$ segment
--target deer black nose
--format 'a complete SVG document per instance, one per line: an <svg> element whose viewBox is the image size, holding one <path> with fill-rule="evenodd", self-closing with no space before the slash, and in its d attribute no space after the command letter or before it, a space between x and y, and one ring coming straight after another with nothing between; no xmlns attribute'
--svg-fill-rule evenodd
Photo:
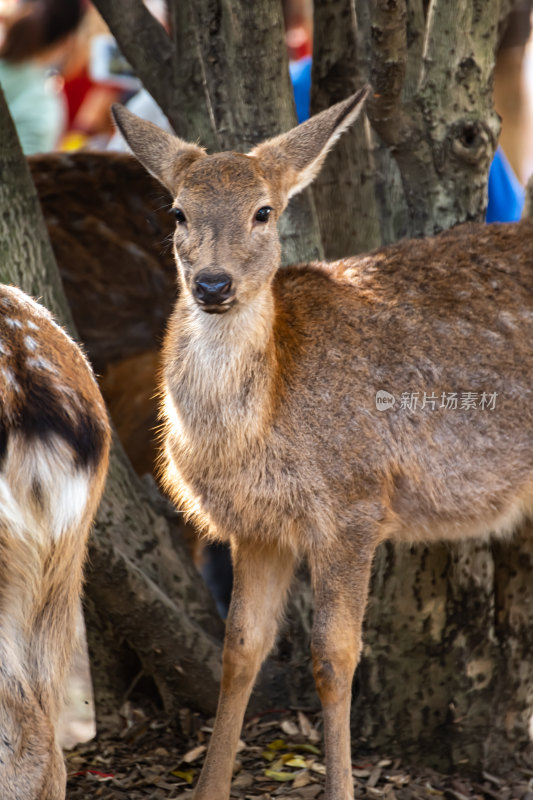
<svg viewBox="0 0 533 800"><path fill-rule="evenodd" d="M197 275L195 281L193 293L197 300L206 305L217 305L222 303L230 297L232 290L232 282L231 277L225 272L209 273L204 272Z"/></svg>

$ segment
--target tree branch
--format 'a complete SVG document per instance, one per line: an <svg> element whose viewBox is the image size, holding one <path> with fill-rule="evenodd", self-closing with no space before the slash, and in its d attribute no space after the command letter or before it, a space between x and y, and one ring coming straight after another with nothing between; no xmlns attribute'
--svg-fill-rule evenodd
<svg viewBox="0 0 533 800"><path fill-rule="evenodd" d="M313 192L316 202L325 254L329 260L372 249L380 244L380 227L375 192L375 168L371 152L371 135L364 111L351 129L346 132L329 155L313 186ZM314 34L311 98L311 114L316 113L345 98L367 82L367 74L363 31L360 30L352 0L314 0ZM350 215L338 214L339 203L351 209Z"/></svg>
<svg viewBox="0 0 533 800"><path fill-rule="evenodd" d="M175 68L172 42L164 29L148 10L141 0L94 0L94 4L104 19L119 44L121 51L142 81L144 86L156 101L166 112L172 124L176 125L177 120L172 118Z"/></svg>
<svg viewBox="0 0 533 800"><path fill-rule="evenodd" d="M370 78L375 94L369 98L368 111L374 126L382 138L390 145L394 145L403 138L403 117L402 94L405 81L407 65L407 12L405 0L376 0L375 11L371 26L372 50L370 73Z"/></svg>

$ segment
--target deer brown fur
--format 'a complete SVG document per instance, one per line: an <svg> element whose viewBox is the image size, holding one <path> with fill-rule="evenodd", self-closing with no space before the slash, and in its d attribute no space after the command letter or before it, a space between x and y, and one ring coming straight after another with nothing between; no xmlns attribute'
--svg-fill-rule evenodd
<svg viewBox="0 0 533 800"><path fill-rule="evenodd" d="M330 800L353 799L349 725L351 683L361 646L361 629L374 550L385 539L423 541L507 532L533 508L533 222L511 227L464 226L430 240L405 242L364 256L279 270L279 246L276 223L290 196L313 180L331 144L356 117L367 93L362 91L289 132L259 146L248 155L225 153L210 156L116 107L114 117L136 156L173 193L177 222L174 244L181 292L164 343L162 389L165 479L171 495L212 537L230 541L234 563L234 588L227 626L219 707L207 758L196 789L195 800L227 800L242 718L258 669L272 644L296 562L304 555L309 561L315 596L312 659L317 688L323 707L327 764L326 797ZM395 404L382 410L377 407L380 390L395 396ZM401 400L418 393L417 409ZM457 409L446 400L455 393Z"/></svg>
<svg viewBox="0 0 533 800"><path fill-rule="evenodd" d="M63 758L54 734L65 678L76 641L76 625L80 607L80 594L87 535L101 495L107 466L109 432L105 408L90 369L80 350L45 309L15 288L0 285L0 713L0 797L4 800L61 800L65 795L66 776Z"/></svg>

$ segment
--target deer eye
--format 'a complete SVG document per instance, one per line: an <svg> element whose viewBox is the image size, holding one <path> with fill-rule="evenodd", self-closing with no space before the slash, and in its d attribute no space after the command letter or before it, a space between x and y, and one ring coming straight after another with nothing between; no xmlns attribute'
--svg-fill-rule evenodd
<svg viewBox="0 0 533 800"><path fill-rule="evenodd" d="M180 224L185 224L186 222L186 218L184 212L179 208L172 208L172 212L174 215L177 223Z"/></svg>
<svg viewBox="0 0 533 800"><path fill-rule="evenodd" d="M264 223L268 222L270 214L273 209L268 206L264 206L257 211L255 215L255 219L257 222Z"/></svg>

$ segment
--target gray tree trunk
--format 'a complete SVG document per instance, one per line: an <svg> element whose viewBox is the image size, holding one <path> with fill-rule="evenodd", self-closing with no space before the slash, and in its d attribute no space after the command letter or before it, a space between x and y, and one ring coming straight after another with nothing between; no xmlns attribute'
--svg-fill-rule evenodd
<svg viewBox="0 0 533 800"><path fill-rule="evenodd" d="M425 21L420 2L408 3L404 0L376 0L371 26L372 43L370 77L374 90L368 109L374 129L391 150L399 167L408 211L408 234L414 236L430 235L464 221L482 221L486 206L486 177L499 132L499 120L493 108L492 84L501 0L431 0ZM423 36L413 36L413 26L424 22Z"/></svg>
<svg viewBox="0 0 533 800"><path fill-rule="evenodd" d="M352 128L343 136L330 153L313 187L325 255L329 259L335 259L372 249L382 244L380 212L377 192L374 144L366 113L363 113ZM314 0L314 35L311 104L312 115L343 99L366 83L368 71L365 58L367 49L364 45L364 27L352 0Z"/></svg>

